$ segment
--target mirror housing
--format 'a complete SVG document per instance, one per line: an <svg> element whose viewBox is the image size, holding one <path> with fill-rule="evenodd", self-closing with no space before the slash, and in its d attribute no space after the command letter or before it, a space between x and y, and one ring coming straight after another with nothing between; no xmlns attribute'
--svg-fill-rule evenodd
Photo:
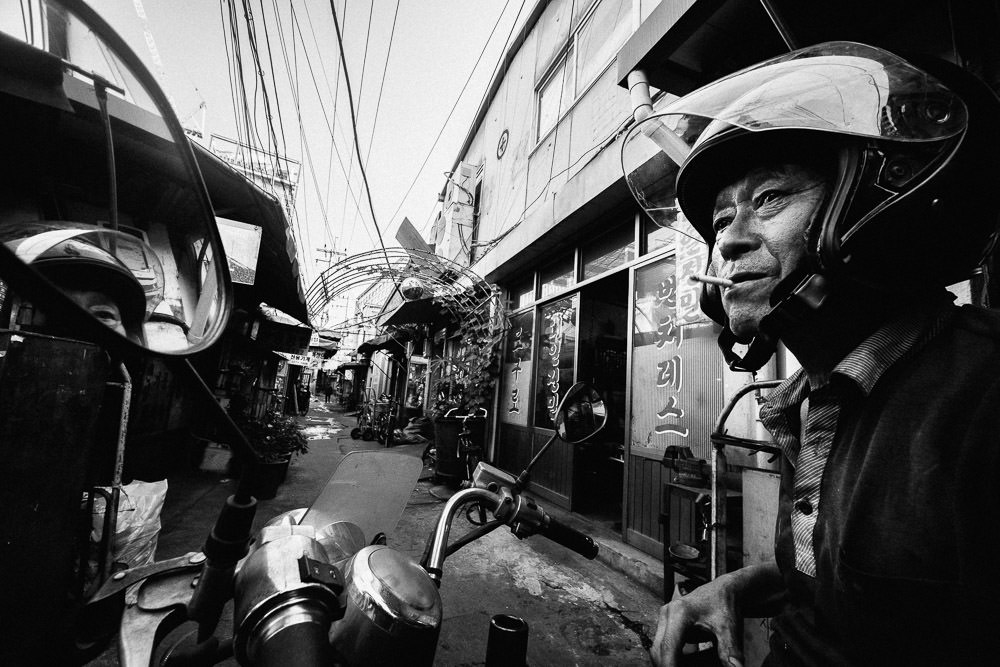
<svg viewBox="0 0 1000 667"><path fill-rule="evenodd" d="M42 0L41 5L49 31L24 31L15 12L0 15L0 110L6 120L4 165L0 166L0 310L0 328L22 329L90 341L114 352L144 351L183 357L208 348L223 334L232 304L232 289L227 260L213 211L192 147L167 98L141 60L101 17L80 0ZM133 279L131 286L111 294L103 279L88 268L100 254L104 266ZM117 310L140 311L128 327L113 327L103 315L110 299ZM130 307L119 298L123 291L143 291L147 306Z"/></svg>
<svg viewBox="0 0 1000 667"><path fill-rule="evenodd" d="M571 444L580 443L596 435L606 424L608 416L606 406L599 392L586 383L580 382L572 386L562 400L554 420L556 432L561 440Z"/></svg>

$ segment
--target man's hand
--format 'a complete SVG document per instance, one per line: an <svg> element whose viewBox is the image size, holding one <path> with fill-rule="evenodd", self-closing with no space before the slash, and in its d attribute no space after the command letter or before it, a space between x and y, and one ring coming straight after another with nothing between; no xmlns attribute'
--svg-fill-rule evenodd
<svg viewBox="0 0 1000 667"><path fill-rule="evenodd" d="M739 615L736 606L736 596L732 574L727 574L696 589L687 595L661 607L656 632L651 650L652 662L659 667L677 667L683 644L697 642L705 631L715 636L721 664L742 667L742 655L741 642L737 636Z"/></svg>
<svg viewBox="0 0 1000 667"><path fill-rule="evenodd" d="M682 648L687 643L702 641L705 633L714 635L721 666L743 667L742 638L738 636L745 606L757 607L772 601L784 587L775 563L771 563L750 566L722 576L696 589L687 595L661 607L651 653L652 662L658 667L678 667Z"/></svg>

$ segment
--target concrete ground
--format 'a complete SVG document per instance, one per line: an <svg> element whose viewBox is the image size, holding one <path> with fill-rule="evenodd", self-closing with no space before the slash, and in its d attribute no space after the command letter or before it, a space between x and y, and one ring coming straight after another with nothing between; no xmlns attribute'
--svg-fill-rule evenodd
<svg viewBox="0 0 1000 667"><path fill-rule="evenodd" d="M660 602L655 578L649 578L656 565L633 555L625 545L616 544L613 536L599 535L603 558L591 562L541 537L519 540L502 527L447 558L441 589L444 615L435 666L484 665L490 616L508 613L522 618L529 624L528 665L616 665L649 663L647 648ZM378 443L350 439L354 418L314 397L308 415L299 419L310 442L309 452L293 461L275 499L260 501L254 527L285 511L311 505L345 455L354 450L381 448ZM158 561L200 549L226 497L234 492L237 483L220 472L194 470L173 476L163 512L157 556ZM395 530L388 537L388 545L416 559L421 556L429 533L444 506L440 486L435 488L430 469L425 469ZM471 527L464 517L456 519L451 531L452 541ZM391 448L401 456L420 456L422 445ZM586 529L577 517L553 511L559 518Z"/></svg>

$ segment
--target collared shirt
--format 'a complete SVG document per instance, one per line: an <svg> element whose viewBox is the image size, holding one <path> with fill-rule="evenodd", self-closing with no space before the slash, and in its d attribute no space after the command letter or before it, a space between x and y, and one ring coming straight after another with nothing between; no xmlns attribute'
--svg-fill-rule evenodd
<svg viewBox="0 0 1000 667"><path fill-rule="evenodd" d="M760 410L760 419L773 437L794 469L794 500L791 511L791 518L796 570L810 577L816 577L816 554L813 537L817 521L823 509L820 505L820 491L824 473L836 433L844 392L857 390L866 398L886 371L899 361L917 352L939 333L952 308L935 302L931 307L907 313L879 329L845 357L834 369L826 380L811 380L803 368L794 374L774 391ZM789 411L800 404L805 406L800 428L788 420Z"/></svg>

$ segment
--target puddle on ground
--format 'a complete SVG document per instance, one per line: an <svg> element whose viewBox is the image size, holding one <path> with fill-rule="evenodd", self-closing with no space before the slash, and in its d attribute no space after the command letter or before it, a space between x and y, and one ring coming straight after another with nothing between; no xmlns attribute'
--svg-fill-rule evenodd
<svg viewBox="0 0 1000 667"><path fill-rule="evenodd" d="M344 429L343 425L333 419L318 420L313 418L306 420L306 425L300 430L308 440L329 439Z"/></svg>

